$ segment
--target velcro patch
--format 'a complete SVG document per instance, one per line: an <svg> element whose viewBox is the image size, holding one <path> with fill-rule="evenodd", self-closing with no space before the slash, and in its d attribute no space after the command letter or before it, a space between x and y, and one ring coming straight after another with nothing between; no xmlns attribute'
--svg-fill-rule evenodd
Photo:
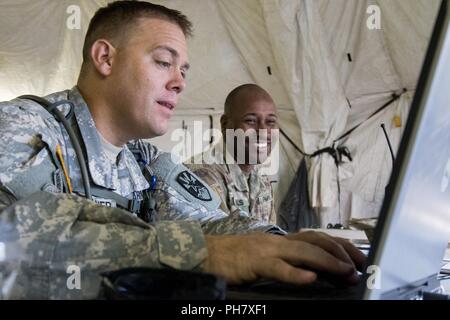
<svg viewBox="0 0 450 320"><path fill-rule="evenodd" d="M176 179L178 183L194 197L203 201L211 201L212 199L211 195L207 187L192 174L188 171L183 171L178 175Z"/></svg>
<svg viewBox="0 0 450 320"><path fill-rule="evenodd" d="M189 202L195 204L203 206L209 211L217 210L219 208L221 201L219 196L213 191L209 187L203 180L188 170L184 165L175 163L172 159L171 153L161 153L147 168L149 171L150 175L155 175L165 184L169 186L173 189ZM192 176L207 190L207 194L203 189L198 190L193 193L190 190L189 186L190 176ZM186 177L181 174L186 171L189 173ZM185 178L181 182L176 179L183 177ZM200 187L196 183L195 186Z"/></svg>

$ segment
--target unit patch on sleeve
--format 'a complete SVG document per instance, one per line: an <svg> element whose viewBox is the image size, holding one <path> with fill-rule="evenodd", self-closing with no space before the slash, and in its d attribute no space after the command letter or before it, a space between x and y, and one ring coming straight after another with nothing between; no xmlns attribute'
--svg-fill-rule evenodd
<svg viewBox="0 0 450 320"><path fill-rule="evenodd" d="M191 172L187 171L182 171L177 177L177 182L193 196L200 200L207 201L211 201L212 199L211 195L207 187L194 176Z"/></svg>

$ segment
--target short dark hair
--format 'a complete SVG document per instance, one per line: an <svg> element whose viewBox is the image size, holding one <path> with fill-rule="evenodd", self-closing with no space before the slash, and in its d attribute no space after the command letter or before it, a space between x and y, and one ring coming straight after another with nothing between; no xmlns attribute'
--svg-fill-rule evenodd
<svg viewBox="0 0 450 320"><path fill-rule="evenodd" d="M103 7L98 10L90 21L83 48L83 61L88 63L90 54L90 49L95 42L100 38L104 38L109 40L123 37L130 28L133 27L140 18L159 18L178 25L186 37L192 36L192 24L185 15L179 11L151 3L142 1L135 1L130 0L126 1L117 1L109 3L106 7Z"/></svg>
<svg viewBox="0 0 450 320"><path fill-rule="evenodd" d="M251 94L255 98L261 98L268 99L272 101L270 94L266 90L259 86L255 84L250 83L248 84L244 84L237 87L230 92L226 98L224 106L224 114L229 116L232 112L232 110L236 103L236 100L243 94Z"/></svg>

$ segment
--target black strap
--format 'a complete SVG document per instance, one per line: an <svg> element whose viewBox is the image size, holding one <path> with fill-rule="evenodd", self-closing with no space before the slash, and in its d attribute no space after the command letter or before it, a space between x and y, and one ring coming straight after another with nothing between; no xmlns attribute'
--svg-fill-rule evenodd
<svg viewBox="0 0 450 320"><path fill-rule="evenodd" d="M39 104L45 108L49 113L53 115L55 119L59 122L61 122L61 121L57 116L57 115L55 111L58 106L66 104L70 101L66 100L63 100L59 102L52 103L49 101L41 97L32 95L24 95L17 98L20 99L25 99L33 101ZM74 109L73 104L69 104L70 107L69 112L65 117L67 120L71 120L73 116L74 112Z"/></svg>
<svg viewBox="0 0 450 320"><path fill-rule="evenodd" d="M336 165L342 163L343 156L347 157L352 162L352 157L350 152L347 147L339 147L335 148L334 145L337 142L348 136L358 128L364 123L385 109L400 98L403 94L407 92L406 88L399 94L393 92L392 99L387 102L373 113L365 120L360 123L333 141L333 147L326 147L317 151L312 154L308 154L299 148L287 134L280 128L280 132L299 153L306 157L315 157L324 153L328 153L334 158Z"/></svg>
<svg viewBox="0 0 450 320"><path fill-rule="evenodd" d="M392 94L392 98L373 113L365 120L360 123L345 133L335 140L333 141L336 142L340 140L341 140L349 135L358 128L364 123L385 109L400 98L403 94L407 92L407 88L404 88L402 92L400 94L394 93Z"/></svg>
<svg viewBox="0 0 450 320"><path fill-rule="evenodd" d="M88 176L89 189L88 196L86 193L86 185L83 193L81 190L73 190L76 192L83 195L88 198L92 196L116 201L117 206L121 208L136 214L139 214L142 201L134 199L130 200L108 189L99 187L94 184L89 174L87 174L87 162L85 159L84 150L80 147L80 153L81 159L77 159L79 160L80 169L84 169L81 167L84 165L87 178ZM72 119L74 112L74 105L67 100L63 100L58 102L52 103L42 97L31 95L18 96L19 99L25 99L33 101L45 108L48 112L54 116L57 121L61 123L65 122L64 126L70 135L70 125L67 121ZM70 106L70 112L65 116L56 108L60 105L67 104L68 102ZM73 147L75 143L79 145L78 140L73 131L70 138ZM79 158L78 153L77 154L77 158ZM57 159L54 160L58 163Z"/></svg>
<svg viewBox="0 0 450 320"><path fill-rule="evenodd" d="M315 157L320 155L324 153L328 153L329 154L334 158L336 165L342 163L342 160L344 156L348 158L351 161L353 161L350 150L346 147L344 146L335 148L334 146L332 147L328 147L321 149L317 151L312 154L308 154L304 152L286 135L282 129L280 129L280 131L285 138L293 145L296 150L304 156L307 157Z"/></svg>
<svg viewBox="0 0 450 320"><path fill-rule="evenodd" d="M63 125L66 131L69 136L72 146L76 154L82 176L83 184L85 190L85 194L86 198L91 199L91 194L89 180L89 176L87 168L87 162L84 155L81 147L78 141L78 138L70 125L67 118L56 107L60 105L66 104L70 105L71 111L69 114L71 119L73 113L74 105L71 101L67 100L63 100L58 102L52 103L40 97L35 96L31 95L26 95L18 98L31 100L39 104L49 112L59 123Z"/></svg>
<svg viewBox="0 0 450 320"><path fill-rule="evenodd" d="M283 129L279 128L281 129L279 129L281 133L289 142L298 152L304 156L310 156L310 155L301 150L293 141L283 130Z"/></svg>
<svg viewBox="0 0 450 320"><path fill-rule="evenodd" d="M351 154L348 148L344 146L340 147L336 147L338 148L330 147L324 148L315 152L315 153L311 155L311 157L315 157L320 155L324 153L327 153L331 155L334 159L337 166L341 163L344 156L348 158L351 161L353 161Z"/></svg>

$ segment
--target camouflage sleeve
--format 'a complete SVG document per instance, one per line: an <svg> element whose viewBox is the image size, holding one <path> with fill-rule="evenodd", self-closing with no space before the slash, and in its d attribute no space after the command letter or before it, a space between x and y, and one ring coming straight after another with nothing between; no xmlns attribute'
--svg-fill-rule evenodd
<svg viewBox="0 0 450 320"><path fill-rule="evenodd" d="M218 220L214 220L206 222L202 226L203 231L207 234L213 235L236 234L245 234L255 232L261 232L282 235L288 234L282 229L276 225L266 223L253 217L249 217L245 212L240 211L236 211L228 217Z"/></svg>
<svg viewBox="0 0 450 320"><path fill-rule="evenodd" d="M199 222L161 222L154 225L147 224L125 211L114 208L101 207L86 199L71 195L56 195L51 193L40 191L43 183L55 169L50 156L48 146L53 146L60 142L59 127L52 117L41 112L42 108L19 100L12 103L0 103L0 293L12 298L95 298L98 293L100 282L99 272L134 266L163 268L164 267L187 270L199 268L207 254L203 233ZM81 274L81 290L69 290L67 286L67 271L70 266L79 267ZM1 286L5 274L9 274L8 279L16 279L6 295L5 288Z"/></svg>
<svg viewBox="0 0 450 320"><path fill-rule="evenodd" d="M212 235L217 234L243 234L253 232L267 232L275 234L286 234L281 228L275 225L268 224L255 218L249 217L247 213L242 211L235 211L230 214L226 213L219 208L213 210L209 210L200 203L189 201L168 184L163 181L158 181L158 188L152 193L157 205L156 209L158 213L158 219L163 220L195 220L200 222L204 233Z"/></svg>
<svg viewBox="0 0 450 320"><path fill-rule="evenodd" d="M201 167L195 166L191 166L187 165L187 167L191 169L193 173L194 173L209 185L212 189L214 191L219 195L221 202L220 208L225 212L230 213L230 207L227 200L228 198L227 189L225 184L226 182L223 176L219 173L213 168L202 166Z"/></svg>
<svg viewBox="0 0 450 320"><path fill-rule="evenodd" d="M272 199L271 203L271 207L270 222L276 224L278 221L278 216L275 207L275 194L273 188L271 188Z"/></svg>
<svg viewBox="0 0 450 320"><path fill-rule="evenodd" d="M160 222L150 226L127 212L114 208L101 207L80 197L69 195L57 195L40 191L5 208L0 214L0 241L6 248L6 253L1 270L5 271L5 266L14 267L15 278L14 285L8 294L9 298L92 299L98 295L100 286L100 273L127 267L149 267L160 268L165 267L188 270L199 268L207 255L204 237L199 224L195 222ZM69 270L74 267L80 271L80 287L75 289L68 286ZM14 247L14 251L7 250Z"/></svg>
<svg viewBox="0 0 450 320"><path fill-rule="evenodd" d="M228 198L226 185L227 181L223 175L212 167L205 166L187 165L192 171L204 181L220 196L221 202L220 210L226 212L229 216L226 218L220 220L210 221L202 225L204 231L209 234L216 234L245 233L257 231L268 232L280 234L285 234L282 230L274 225L263 223L254 218L252 218L245 212L238 209L231 209L227 200Z"/></svg>

